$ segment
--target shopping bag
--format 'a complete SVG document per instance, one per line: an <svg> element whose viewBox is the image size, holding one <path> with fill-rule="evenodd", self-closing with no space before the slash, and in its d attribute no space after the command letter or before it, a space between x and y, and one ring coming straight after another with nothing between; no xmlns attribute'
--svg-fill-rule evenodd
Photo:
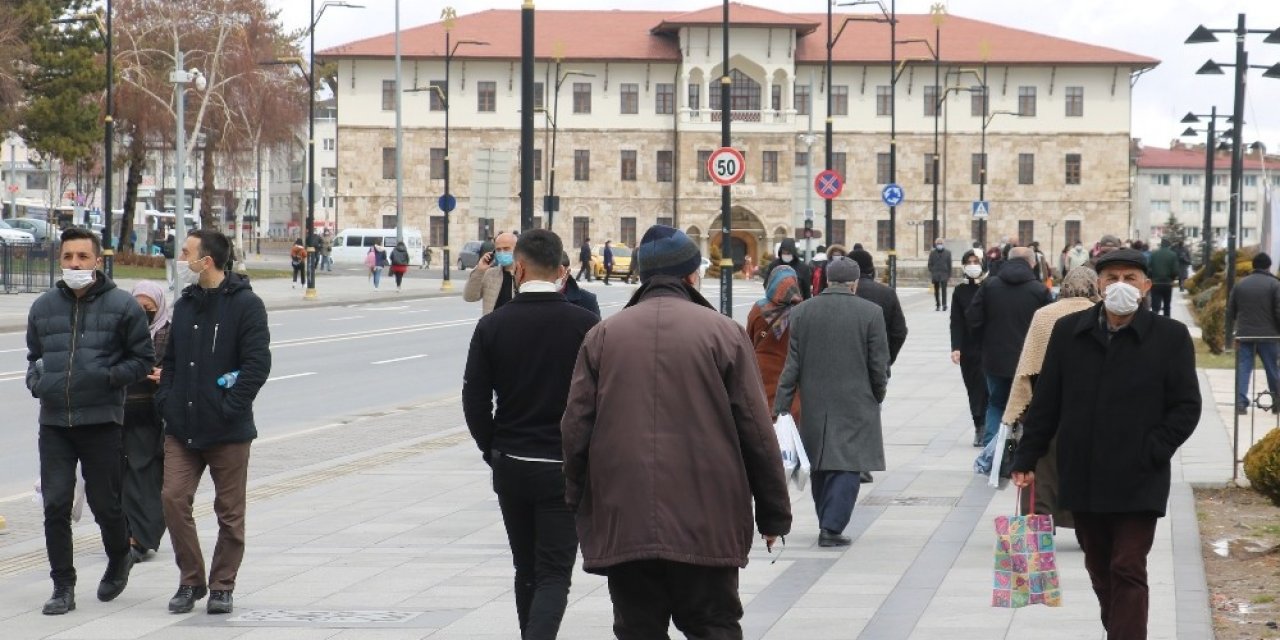
<svg viewBox="0 0 1280 640"><path fill-rule="evenodd" d="M811 473L811 465L804 448L802 440L794 420L790 414L780 414L775 423L775 432L778 438L783 457L784 471L791 484L799 490L804 490Z"/></svg>
<svg viewBox="0 0 1280 640"><path fill-rule="evenodd" d="M1021 429L1019 425L1012 426L1002 423L996 436L988 443L975 461L974 465L975 473L989 476L988 485L994 488L999 488L1001 478L1010 478L1012 469L1013 453L1016 448Z"/></svg>
<svg viewBox="0 0 1280 640"><path fill-rule="evenodd" d="M72 509L71 514L71 519L73 523L78 523L82 517L84 507L86 500L85 488L83 480L79 476L82 474L77 473ZM34 485L34 493L32 502L38 505L43 505L42 483L40 479L37 479ZM79 471L79 465L76 470Z"/></svg>
<svg viewBox="0 0 1280 640"><path fill-rule="evenodd" d="M1057 571L1052 516L1047 514L1021 514L1021 487L1016 493L1015 515L997 517L994 522L997 538L994 554L994 573L992 607L1019 608L1036 604L1057 607L1062 605L1061 590ZM1031 505L1035 504L1034 485L1031 489Z"/></svg>

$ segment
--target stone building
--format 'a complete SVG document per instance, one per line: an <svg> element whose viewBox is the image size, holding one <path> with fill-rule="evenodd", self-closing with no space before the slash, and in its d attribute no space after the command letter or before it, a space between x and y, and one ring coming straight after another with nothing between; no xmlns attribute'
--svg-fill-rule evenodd
<svg viewBox="0 0 1280 640"><path fill-rule="evenodd" d="M900 72L893 95L889 25L836 15L833 78L826 89L826 14L786 13L734 3L730 26L732 141L746 155L747 178L732 189L735 256L767 253L782 237L803 237L805 208L815 209L815 237L824 229L823 201L811 194L813 177L824 168L823 129L828 100L833 110L835 168L848 182L834 204L831 238L816 237L815 244L860 242L881 256L889 251L890 214L879 194L889 179L890 113L896 110L897 176L907 198L897 211L897 251L906 264L923 259L936 234L965 245L979 237L970 204L978 199L985 125L989 244L1006 235L1061 248L1061 242L1131 229L1129 161L1131 90L1141 72L1159 63L1151 58L949 15L939 27L941 92L934 84L933 15L898 15L897 56ZM553 170L560 207L552 226L568 242L615 240L631 246L649 224L666 221L684 229L710 250L720 239L720 188L708 179L704 160L720 143L721 7L685 13L605 10L536 12L536 104L540 108L535 156L538 225ZM403 105L406 226L421 228L432 245L442 245L445 220L436 203L444 191L446 32L458 46L450 67L450 189L459 203L448 222L451 247L519 225L520 11L490 10L401 31L402 75ZM327 49L318 55L336 64L338 77L337 200L344 226L392 226L395 216L393 35L389 34ZM932 230L934 125L940 128L939 232Z"/></svg>

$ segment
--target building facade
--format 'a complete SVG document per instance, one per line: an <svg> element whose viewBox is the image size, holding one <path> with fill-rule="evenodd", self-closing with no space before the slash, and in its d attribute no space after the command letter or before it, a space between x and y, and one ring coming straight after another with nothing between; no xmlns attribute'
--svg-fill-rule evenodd
<svg viewBox="0 0 1280 640"><path fill-rule="evenodd" d="M834 48L831 83L825 78L826 14L792 14L733 4L730 33L732 143L746 156L747 177L733 188L733 255L762 255L784 237L804 237L804 210L814 209L815 244L858 243L882 255L890 250L890 213L879 194L891 175L890 132L896 124L896 180L907 196L896 212L896 248L902 260L923 259L935 235L968 244L981 234L970 212L986 170L985 199L992 203L986 241L1007 237L1059 247L1074 239L1130 229L1130 90L1137 73L1158 63L1151 58L950 16L937 29L930 15L898 15L896 68L891 63L888 25L849 20ZM706 157L720 145L721 8L688 13L627 11L538 11L534 100L539 109L535 156L537 225L545 225L542 197L549 193L552 175L560 205L552 226L569 243L610 239L632 246L648 225L662 221L684 229L708 250L720 244L720 188L707 176ZM403 98L405 225L421 228L432 246L442 245L445 219L436 202L444 192L445 100L449 96L450 190L459 204L448 220L451 247L519 226L520 11L490 10L401 32L402 81ZM393 34L331 48L318 55L338 64L337 200L343 226L393 226L395 215ZM812 178L824 168L823 128L829 102L833 111L833 167L847 182L833 206L832 237L820 237L825 225L823 201L812 194ZM460 45L445 77L445 34ZM933 179L939 180L938 230L933 225ZM938 128L939 176L933 176L935 122ZM937 73L930 49L936 34L941 55ZM837 30L850 14L836 14Z"/></svg>

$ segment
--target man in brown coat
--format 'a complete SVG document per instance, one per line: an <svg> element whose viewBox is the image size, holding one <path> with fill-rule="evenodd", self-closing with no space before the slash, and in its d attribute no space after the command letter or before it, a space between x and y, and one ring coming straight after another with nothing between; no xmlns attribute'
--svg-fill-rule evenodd
<svg viewBox="0 0 1280 640"><path fill-rule="evenodd" d="M717 313L698 292L700 255L696 245L680 230L657 224L647 231L637 252L641 285L625 309L590 330L580 351L562 424L567 500L576 513L585 571L606 575L614 608L614 632L619 639L666 638L670 622L691 638L742 638L738 572L746 565L755 527L769 545L790 531L791 511L780 454L751 343L741 325Z"/></svg>

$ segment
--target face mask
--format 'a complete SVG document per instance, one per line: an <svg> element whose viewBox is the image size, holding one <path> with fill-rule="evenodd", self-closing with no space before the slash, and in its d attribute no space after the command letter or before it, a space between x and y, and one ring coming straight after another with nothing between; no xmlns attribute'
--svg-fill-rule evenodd
<svg viewBox="0 0 1280 640"><path fill-rule="evenodd" d="M1116 282L1106 287L1105 294L1105 308L1114 315L1127 316L1137 312L1141 295L1139 289L1127 283L1121 282Z"/></svg>
<svg viewBox="0 0 1280 640"><path fill-rule="evenodd" d="M62 269L62 281L70 288L74 290L80 290L91 285L94 281L94 270L84 270Z"/></svg>
<svg viewBox="0 0 1280 640"><path fill-rule="evenodd" d="M793 256L789 254L780 254L779 257L780 261L785 264L789 264L793 261Z"/></svg>
<svg viewBox="0 0 1280 640"><path fill-rule="evenodd" d="M200 273L191 269L191 262L187 261L175 261L176 272L176 276L185 286L196 285L199 281Z"/></svg>
<svg viewBox="0 0 1280 640"><path fill-rule="evenodd" d="M939 251L944 249L944 245L942 244L936 244L935 247L935 249L939 250Z"/></svg>
<svg viewBox="0 0 1280 640"><path fill-rule="evenodd" d="M505 268L511 266L514 262L513 252L507 251L499 251L495 253L495 260L498 265Z"/></svg>
<svg viewBox="0 0 1280 640"><path fill-rule="evenodd" d="M982 275L982 269L981 265L971 264L963 266L963 271L966 277L972 279L976 279Z"/></svg>

